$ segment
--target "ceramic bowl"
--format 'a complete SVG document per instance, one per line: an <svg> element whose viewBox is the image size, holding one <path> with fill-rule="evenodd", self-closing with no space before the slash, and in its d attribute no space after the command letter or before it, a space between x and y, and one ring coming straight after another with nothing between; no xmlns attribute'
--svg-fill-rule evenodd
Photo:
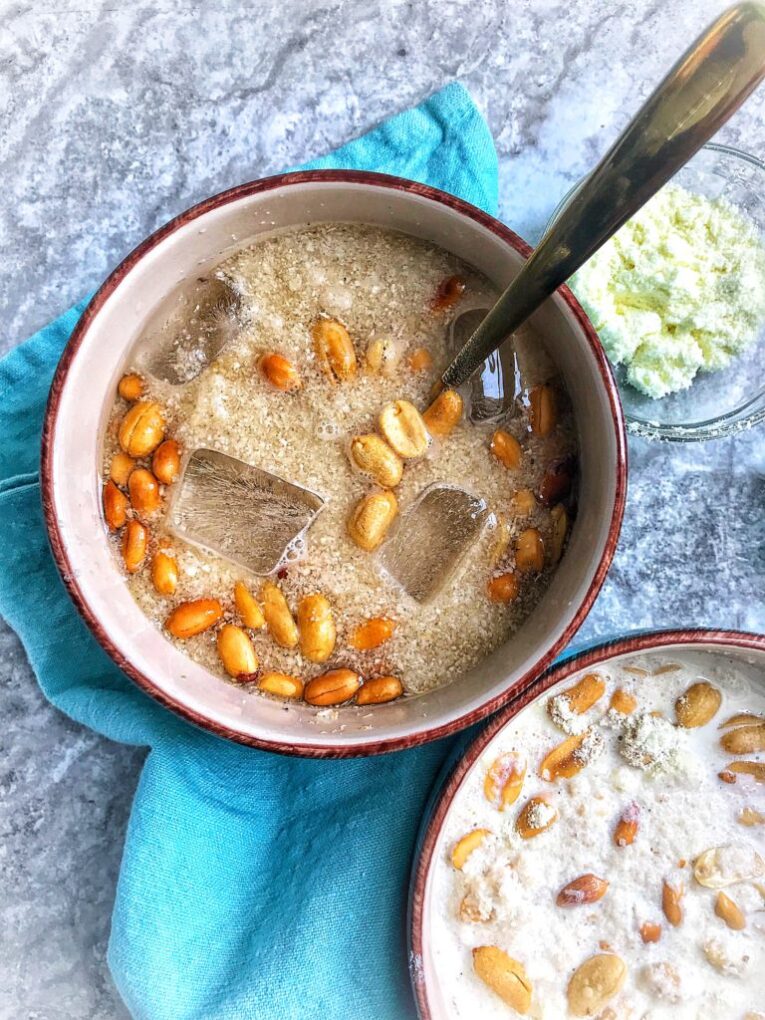
<svg viewBox="0 0 765 1020"><path fill-rule="evenodd" d="M473 723L500 707L552 661L581 624L601 586L615 550L624 507L626 480L625 432L617 388L593 329L569 291L563 288L532 319L565 377L578 425L581 465L578 514L566 553L546 594L518 633L472 670L445 688L370 709L342 708L331 718L304 704L286 704L252 694L213 675L187 657L150 624L131 597L107 539L101 508L101 450L115 388L145 323L182 283L208 272L236 248L272 231L323 221L361 222L399 230L437 244L473 265L503 288L519 270L531 249L507 227L471 205L429 187L385 175L347 171L293 172L240 186L205 201L177 217L141 244L110 276L87 307L65 351L53 382L44 427L42 458L43 501L52 550L68 590L99 643L144 691L187 719L223 737L271 750L310 756L349 756L393 750L433 740Z"/></svg>
<svg viewBox="0 0 765 1020"><path fill-rule="evenodd" d="M567 679L583 671L607 667L623 659L637 659L642 665L658 652L664 662L673 655L690 655L698 662L703 676L704 664L713 659L718 663L742 666L765 676L765 636L747 633L703 630L685 630L642 633L610 642L571 656L542 675L491 720L478 736L467 745L458 746L436 784L424 816L414 861L409 900L409 955L411 980L421 1020L449 1020L453 1016L439 982L433 931L441 923L434 894L436 863L446 857L450 850L445 837L446 822L452 805L477 763L485 760L484 753L491 757L490 744L503 741L503 733L522 709L536 701L557 685L566 686Z"/></svg>

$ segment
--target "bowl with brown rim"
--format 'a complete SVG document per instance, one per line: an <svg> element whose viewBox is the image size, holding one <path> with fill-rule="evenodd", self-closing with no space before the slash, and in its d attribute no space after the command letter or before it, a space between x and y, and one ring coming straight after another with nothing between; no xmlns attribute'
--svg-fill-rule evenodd
<svg viewBox="0 0 765 1020"><path fill-rule="evenodd" d="M694 629L688 630L644 632L610 641L568 656L540 675L489 721L476 737L457 746L436 782L424 815L415 853L409 894L408 923L410 977L420 1020L447 1020L454 1015L440 986L434 948L433 925L440 921L434 889L437 863L447 857L450 849L445 834L450 809L473 771L512 725L521 711L581 672L606 668L624 660L691 655L700 661L749 667L765 677L765 635L731 631Z"/></svg>
<svg viewBox="0 0 765 1020"><path fill-rule="evenodd" d="M305 704L285 705L227 683L188 658L149 622L131 596L108 542L101 509L101 451L113 393L145 325L180 284L212 270L233 251L265 234L318 222L357 222L397 230L438 245L473 266L503 288L519 270L531 250L517 235L491 216L454 197L421 184L381 174L355 171L313 171L291 173L245 184L215 196L179 215L136 248L105 282L86 309L63 354L52 385L43 431L41 476L45 517L52 550L66 587L100 645L141 689L184 718L220 736L265 749L314 757L363 755L409 747L458 731L501 707L549 664L580 626L600 589L613 556L623 516L626 487L626 442L617 388L593 328L567 288L562 287L533 318L562 374L573 404L580 451L578 514L564 558L537 608L508 642L451 685L368 710L341 708L331 720Z"/></svg>

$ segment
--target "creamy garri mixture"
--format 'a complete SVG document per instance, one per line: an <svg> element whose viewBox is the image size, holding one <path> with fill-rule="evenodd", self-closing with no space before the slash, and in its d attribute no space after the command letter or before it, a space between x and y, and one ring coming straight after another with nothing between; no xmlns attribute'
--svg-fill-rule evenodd
<svg viewBox="0 0 765 1020"><path fill-rule="evenodd" d="M427 919L440 995L451 1018L507 1020L520 1014L543 1019L593 1015L608 1020L760 1020L765 1014L765 678L748 667L729 664L720 656L654 653L574 675L526 709L491 742L464 781L449 810L437 850Z"/></svg>

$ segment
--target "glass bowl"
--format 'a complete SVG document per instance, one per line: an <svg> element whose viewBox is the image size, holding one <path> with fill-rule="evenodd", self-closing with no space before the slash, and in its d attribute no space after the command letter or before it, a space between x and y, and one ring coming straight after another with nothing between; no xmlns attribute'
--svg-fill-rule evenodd
<svg viewBox="0 0 765 1020"><path fill-rule="evenodd" d="M755 340L747 350L733 359L727 368L710 372L699 372L689 388L657 399L650 398L627 383L625 366L613 365L623 404L628 432L648 438L681 441L705 440L730 435L765 420L765 379L762 368L765 352L765 322ZM703 147L672 179L672 183L711 199L723 197L755 224L765 242L765 164L752 156L727 146L710 143ZM566 195L552 215L548 227L555 221L570 198L583 182L579 182Z"/></svg>

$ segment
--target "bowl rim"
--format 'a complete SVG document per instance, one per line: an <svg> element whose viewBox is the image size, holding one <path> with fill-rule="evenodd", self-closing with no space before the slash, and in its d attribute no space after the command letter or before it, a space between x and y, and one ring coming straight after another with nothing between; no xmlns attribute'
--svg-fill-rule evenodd
<svg viewBox="0 0 765 1020"><path fill-rule="evenodd" d="M663 423L625 410L626 427L629 434L650 440L687 443L726 438L747 430L765 421L765 407L762 403L765 386L761 386L759 390L749 396L736 407L717 416L692 422ZM733 146L718 142L708 142L702 146L689 158L681 169L691 163L696 156L705 151L717 153L749 165L762 174L765 180L765 162L753 155ZM546 234L569 201L584 183L589 175L585 175L568 188L555 207L546 224L542 236ZM672 184L675 174L663 186Z"/></svg>
<svg viewBox="0 0 765 1020"><path fill-rule="evenodd" d="M410 748L445 737L478 722L505 704L514 694L508 689L449 722L427 726L410 734L351 745L303 742L289 743L247 734L212 720L161 690L150 677L135 667L117 648L84 597L71 566L56 509L53 463L59 407L70 369L89 328L108 299L142 258L175 231L212 210L274 189L309 184L355 184L404 191L446 207L477 223L527 259L533 250L524 240L494 217L466 201L431 186L392 175L356 170L308 170L288 172L240 184L210 197L185 210L152 233L125 257L106 279L85 308L64 349L51 384L42 429L40 473L43 513L52 554L66 589L94 637L111 659L142 691L185 720L224 739L263 750L311 758L345 758L366 756ZM615 378L594 329L571 291L563 285L557 292L574 317L590 349L602 381L613 423L616 452L615 492L608 533L596 570L573 618L558 640L511 686L516 691L532 682L568 643L587 616L603 584L616 549L625 510L627 483L627 444L624 418Z"/></svg>
<svg viewBox="0 0 765 1020"><path fill-rule="evenodd" d="M411 984L419 1020L435 1020L429 1004L423 964L426 915L425 894L427 881L435 861L435 849L449 810L466 775L489 743L524 707L544 694L546 690L580 670L603 664L618 656L656 650L668 646L686 645L693 646L711 645L722 648L738 648L765 652L765 634L743 631L691 628L681 629L640 631L623 637L612 638L573 652L549 668L491 719L475 737L458 745L443 767L434 784L423 812L423 818L415 845L409 888L407 915L408 958Z"/></svg>

